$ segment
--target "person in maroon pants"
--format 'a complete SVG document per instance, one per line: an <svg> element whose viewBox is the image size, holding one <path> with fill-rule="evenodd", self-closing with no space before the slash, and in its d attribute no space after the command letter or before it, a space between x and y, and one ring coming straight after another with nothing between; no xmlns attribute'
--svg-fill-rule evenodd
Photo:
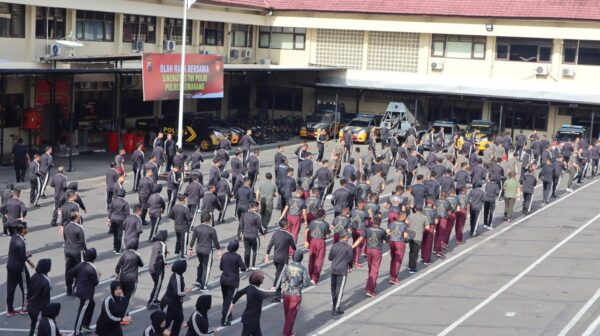
<svg viewBox="0 0 600 336"><path fill-rule="evenodd" d="M352 230L352 234L353 242L356 243L362 235L365 228L366 222L369 217L368 213L365 209L365 199L360 199L358 203L356 208L351 212L350 219L350 226ZM353 243L353 252L354 268L361 268L360 259L362 253L363 247L363 243L364 242L360 241L355 248Z"/></svg>
<svg viewBox="0 0 600 336"><path fill-rule="evenodd" d="M324 209L319 209L317 212L317 218L310 223L305 231L305 247L309 249L309 261L308 270L311 281L314 286L318 282L326 253L326 245L325 241L329 236L331 232L330 229L330 224L324 220L326 214Z"/></svg>
<svg viewBox="0 0 600 336"><path fill-rule="evenodd" d="M294 335L293 330L297 314L299 310L302 299L302 289L309 286L311 283L307 269L302 265L303 251L299 249L294 252L293 261L286 265L282 273L277 287L282 289L283 295L284 316L285 320L283 330L283 336L290 336Z"/></svg>
<svg viewBox="0 0 600 336"><path fill-rule="evenodd" d="M446 233L448 230L448 220L450 208L450 204L447 200L447 196L446 192L440 192L440 198L435 203L436 214L438 219L438 223L437 228L435 234L435 239L434 246L433 250L439 258L444 258L443 250L443 246Z"/></svg>
<svg viewBox="0 0 600 336"><path fill-rule="evenodd" d="M455 189L451 187L449 190L449 196L446 198L449 203L449 211L448 218L447 229L444 236L443 245L443 249L447 249L452 231L454 228L456 221L456 210L458 203L458 198Z"/></svg>
<svg viewBox="0 0 600 336"><path fill-rule="evenodd" d="M374 297L378 274L382 258L383 242L389 242L389 238L385 230L380 227L381 220L378 218L374 218L372 226L365 229L362 236L352 245L354 247L363 241L366 241L367 249L368 271L368 277L366 287L366 295L370 297Z"/></svg>
<svg viewBox="0 0 600 336"><path fill-rule="evenodd" d="M399 284L398 275L404 256L407 242L409 237L409 227L406 223L406 217L405 213L401 213L399 218L392 222L388 222L387 234L389 235L390 253L391 258L390 263L390 278L389 282L394 285Z"/></svg>
<svg viewBox="0 0 600 336"><path fill-rule="evenodd" d="M434 202L433 198L427 198L426 205L423 207L422 212L424 215L428 217L430 225L427 226L423 232L422 242L421 249L421 256L424 264L427 265L431 263L432 248L433 246L435 230L437 229L438 219L437 221L436 211L434 206Z"/></svg>
<svg viewBox="0 0 600 336"><path fill-rule="evenodd" d="M279 219L280 220L284 219L287 213L288 226L289 224L288 230L292 235L296 244L298 239L301 228L303 222L307 225L307 217L306 202L302 197L303 193L302 189L298 188L295 192L294 196L288 200L286 205L282 211L281 215ZM293 255L294 250L289 249L290 256Z"/></svg>
<svg viewBox="0 0 600 336"><path fill-rule="evenodd" d="M455 213L455 230L456 244L461 244L463 240L463 231L467 216L467 207L469 198L467 194L467 189L468 188L464 187L460 189L460 193L457 197L457 205Z"/></svg>

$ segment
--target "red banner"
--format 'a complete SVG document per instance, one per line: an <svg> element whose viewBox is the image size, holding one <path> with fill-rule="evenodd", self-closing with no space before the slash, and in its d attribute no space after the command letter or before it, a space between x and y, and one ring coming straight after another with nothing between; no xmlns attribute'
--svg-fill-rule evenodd
<svg viewBox="0 0 600 336"><path fill-rule="evenodd" d="M144 101L165 100L179 99L181 54L170 53L166 54L153 54L147 53L143 55L143 91ZM184 93L186 97L199 99L202 98L223 98L224 91L223 56L211 55L186 54L185 61L185 78Z"/></svg>

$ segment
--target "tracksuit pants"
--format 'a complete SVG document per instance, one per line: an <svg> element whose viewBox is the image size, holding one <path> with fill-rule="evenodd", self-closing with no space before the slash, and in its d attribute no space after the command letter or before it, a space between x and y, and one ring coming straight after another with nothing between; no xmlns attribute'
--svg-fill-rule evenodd
<svg viewBox="0 0 600 336"><path fill-rule="evenodd" d="M149 235L149 240L152 240L156 234L158 230L158 227L160 223L161 218L159 215L158 217L150 216L151 228Z"/></svg>
<svg viewBox="0 0 600 336"><path fill-rule="evenodd" d="M288 229L291 234L293 238L295 243L297 243L299 234L301 229L302 221L302 220L301 216L296 216L288 215L287 218L289 227L288 228ZM293 255L294 251L290 248L289 251L290 255Z"/></svg>
<svg viewBox="0 0 600 336"><path fill-rule="evenodd" d="M371 293L375 293L375 290L377 282L378 274L382 258L382 250L374 248L367 248L368 272L368 278L367 282L366 287L367 292Z"/></svg>
<svg viewBox="0 0 600 336"><path fill-rule="evenodd" d="M425 229L423 233L421 248L421 257L424 262L429 263L431 262L431 258L434 239L435 232L435 228L434 230L432 224L430 230Z"/></svg>
<svg viewBox="0 0 600 336"><path fill-rule="evenodd" d="M434 244L434 249L433 247L434 252L438 253L442 253L443 247L444 244L446 231L448 230L448 218L439 218L438 221L438 225L435 231Z"/></svg>
<svg viewBox="0 0 600 336"><path fill-rule="evenodd" d="M298 311L299 311L302 300L302 295L284 295L283 298L284 315L285 319L283 330L283 336L289 336L293 335L293 329Z"/></svg>
<svg viewBox="0 0 600 336"><path fill-rule="evenodd" d="M455 232L456 242L461 243L462 243L463 239L463 233L464 227L466 220L466 210L463 210L455 212Z"/></svg>
<svg viewBox="0 0 600 336"><path fill-rule="evenodd" d="M176 242L175 249L174 253L180 255L180 259L185 257L187 242L188 236L188 232L186 231L184 232L176 232Z"/></svg>
<svg viewBox="0 0 600 336"><path fill-rule="evenodd" d="M324 239L316 238L311 238L309 246L309 259L308 268L309 276L314 283L318 283L320 276L326 252L326 245Z"/></svg>
<svg viewBox="0 0 600 336"><path fill-rule="evenodd" d="M79 251L65 251L65 281L67 291L67 295L72 295L73 291L73 284L74 278L70 278L66 276L67 273L76 266L82 261L82 253Z"/></svg>
<svg viewBox="0 0 600 336"><path fill-rule="evenodd" d="M496 203L495 205L495 200L491 201L484 201L484 225L488 226L492 226L493 216L493 212L494 214Z"/></svg>
<svg viewBox="0 0 600 336"><path fill-rule="evenodd" d="M391 255L390 264L390 280L398 281L397 277L403 260L406 248L406 243L402 241L390 241L390 257Z"/></svg>
<svg viewBox="0 0 600 336"><path fill-rule="evenodd" d="M331 287L332 309L336 310L340 309L341 302L343 297L343 293L346 282L347 275L343 275L331 274Z"/></svg>
<svg viewBox="0 0 600 336"><path fill-rule="evenodd" d="M95 307L95 302L92 297L80 297L80 302L75 322L74 333L77 336L81 334L82 327L89 327L90 325L93 314Z"/></svg>
<svg viewBox="0 0 600 336"><path fill-rule="evenodd" d="M421 250L421 241L417 241L413 239L409 240L409 261L408 265L409 269L416 269L420 250Z"/></svg>
<svg viewBox="0 0 600 336"><path fill-rule="evenodd" d="M363 248L365 243L364 240L358 246L353 249L353 261L354 265L358 265L361 263L359 263ZM353 242L356 242L361 236L362 238L363 230L361 229L352 229L352 234Z"/></svg>
<svg viewBox="0 0 600 336"><path fill-rule="evenodd" d="M481 210L477 210L471 209L470 212L470 235L473 236L477 234L478 223L479 217Z"/></svg>
<svg viewBox="0 0 600 336"><path fill-rule="evenodd" d="M35 178L30 180L30 204L36 204L38 191L39 185L39 178Z"/></svg>
<svg viewBox="0 0 600 336"><path fill-rule="evenodd" d="M208 285L208 281L207 277L209 265L211 264L212 253L197 253L199 263L197 269L196 283L199 283L201 288L203 288Z"/></svg>
<svg viewBox="0 0 600 336"><path fill-rule="evenodd" d="M234 295L237 289L236 287L229 286L221 284L221 290L223 299L222 314L221 323L223 324L224 323L226 319L230 321L232 320L232 316L231 315L227 316Z"/></svg>
<svg viewBox="0 0 600 336"><path fill-rule="evenodd" d="M111 222L111 230L113 234L113 250L117 252L121 252L122 250L123 236L123 220L119 219L112 219Z"/></svg>
<svg viewBox="0 0 600 336"><path fill-rule="evenodd" d="M21 290L22 306L22 310L27 310L27 298L29 282L29 273L25 265L24 265L21 271L7 271L7 291L6 295L7 311L9 312L14 311L14 295L18 285Z"/></svg>
<svg viewBox="0 0 600 336"><path fill-rule="evenodd" d="M523 192L523 201L522 205L523 209L522 210L523 214L528 214L531 210L532 199L533 193Z"/></svg>
<svg viewBox="0 0 600 336"><path fill-rule="evenodd" d="M256 237L250 238L244 237L243 241L244 243L244 261L247 267L255 267L256 265L257 254L258 246L258 239L260 238ZM251 257L252 254L252 259Z"/></svg>
<svg viewBox="0 0 600 336"><path fill-rule="evenodd" d="M161 289L164 277L164 270L159 270L158 273L152 274L151 275L153 282L153 286L148 303L157 303L160 301L158 298L160 294Z"/></svg>

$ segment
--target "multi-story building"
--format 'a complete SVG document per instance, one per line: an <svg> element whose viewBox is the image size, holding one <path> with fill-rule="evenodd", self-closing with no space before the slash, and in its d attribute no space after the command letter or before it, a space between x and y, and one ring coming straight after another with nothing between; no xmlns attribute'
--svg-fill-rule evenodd
<svg viewBox="0 0 600 336"><path fill-rule="evenodd" d="M574 1L393 0L349 1L313 0L221 0L199 1L188 11L187 38L182 42L182 2L178 0L20 0L0 3L0 120L4 153L10 148L10 135L22 135L22 111L28 107L43 110L42 141L54 140L71 113L75 109L80 130L100 124L115 125L115 120L124 120L123 124L132 128L136 118L158 116L177 111L177 101L142 102L141 74L141 52L162 52L165 40L187 45L186 52L221 54L225 59L225 99L185 101L185 110L211 113L223 117L263 113L274 118L291 114L304 116L313 112L319 101L337 101L348 112L383 113L388 102L401 100L411 104L431 119L451 119L463 125L474 119L492 119L508 130L533 130L550 135L562 124L578 124L591 128L592 134L600 130L598 110L600 99L597 79L600 75L600 0ZM54 41L72 34L85 45L75 50L53 50Z"/></svg>

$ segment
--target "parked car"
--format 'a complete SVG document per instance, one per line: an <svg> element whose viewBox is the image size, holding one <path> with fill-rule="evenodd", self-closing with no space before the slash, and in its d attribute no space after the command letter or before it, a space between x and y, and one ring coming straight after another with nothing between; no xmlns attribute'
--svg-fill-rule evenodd
<svg viewBox="0 0 600 336"><path fill-rule="evenodd" d="M209 119L208 122L213 126L218 127L222 129L225 129L230 132L231 136L229 138L230 142L231 140L232 145L237 145L241 137L245 134L245 132L242 128L235 126L231 125L230 123L222 119L216 118L212 118L214 119Z"/></svg>
<svg viewBox="0 0 600 336"><path fill-rule="evenodd" d="M471 139L475 130L479 131L476 136L474 145L478 150L479 153L482 153L485 149L487 144L489 144L492 137L498 133L498 128L495 122L488 120L473 120L467 127L462 137L458 141L457 146L460 148L466 139Z"/></svg>
<svg viewBox="0 0 600 336"><path fill-rule="evenodd" d="M300 136L304 138L308 138L315 139L320 132L325 132L326 139L329 139L341 129L345 125L347 121L347 116L342 114L340 120L336 120L335 113L327 112L321 113L315 113L311 115L306 118L306 123L300 130Z"/></svg>
<svg viewBox="0 0 600 336"><path fill-rule="evenodd" d="M452 121L443 121L439 120L433 122L431 126L426 132L421 135L425 139L424 146L424 150L431 150L432 144L431 139L429 135L433 129L433 131L435 134L439 133L442 128L444 132L444 142L443 146L445 150L450 144L452 142L455 135L460 134L461 131L458 125Z"/></svg>
<svg viewBox="0 0 600 336"><path fill-rule="evenodd" d="M352 134L353 138L353 142L358 143L366 143L368 140L372 129L375 127L377 139L379 136L379 126L381 122L381 116L377 115L363 114L358 114L355 118L351 120L348 124L339 131L339 138L343 138L343 133L349 130Z"/></svg>
<svg viewBox="0 0 600 336"><path fill-rule="evenodd" d="M560 143L568 142L570 141L574 141L578 138L583 139L587 139L588 136L586 128L582 126L564 124L557 130L554 136L554 140Z"/></svg>
<svg viewBox="0 0 600 336"><path fill-rule="evenodd" d="M414 112L410 110L409 106L402 102L390 102L382 119L380 124L380 128L386 126L389 130L390 136L397 136L402 143L406 138L408 129L414 124L418 135L426 130L428 123L423 112L416 117ZM415 104L411 105L415 107Z"/></svg>

